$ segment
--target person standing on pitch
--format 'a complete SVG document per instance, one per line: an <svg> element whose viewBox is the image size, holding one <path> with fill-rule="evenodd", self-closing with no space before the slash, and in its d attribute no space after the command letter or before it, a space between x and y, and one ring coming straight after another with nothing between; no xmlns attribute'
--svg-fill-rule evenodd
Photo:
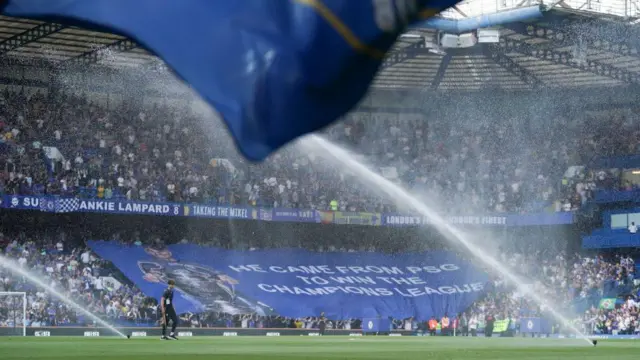
<svg viewBox="0 0 640 360"><path fill-rule="evenodd" d="M322 312L320 317L318 325L319 327L319 332L321 336L323 336L325 335L327 319L325 318L325 314L326 313Z"/></svg>
<svg viewBox="0 0 640 360"><path fill-rule="evenodd" d="M175 280L169 280L167 289L165 290L161 299L162 325L162 338L160 339L167 340L171 339L178 340L175 334L176 326L177 328L178 319L173 303ZM171 331L168 337L166 335L166 331L169 320L172 322Z"/></svg>

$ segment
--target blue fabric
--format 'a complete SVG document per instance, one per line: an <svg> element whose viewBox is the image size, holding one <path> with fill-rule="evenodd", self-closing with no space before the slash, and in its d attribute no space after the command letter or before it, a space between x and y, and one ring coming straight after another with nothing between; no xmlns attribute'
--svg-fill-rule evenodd
<svg viewBox="0 0 640 360"><path fill-rule="evenodd" d="M484 291L484 285L488 280L487 275L449 252L434 252L390 256L378 253L316 253L298 250L235 251L184 244L170 246L165 249L152 249L135 246L131 247L111 242L90 241L89 245L101 257L111 261L146 294L159 299L169 279L175 279L177 291L174 301L178 312L222 311L234 314L253 312L264 315L277 314L289 317L318 316L324 311L327 317L335 319L387 317L404 318L412 316L423 321L433 316L440 317L447 311L451 316L467 309Z"/></svg>
<svg viewBox="0 0 640 360"><path fill-rule="evenodd" d="M351 109L364 95L386 52L410 21L428 17L455 4L458 0L418 0L414 9L403 0L389 1L305 0L91 0L7 0L3 11L4 15L35 18L121 33L132 38L160 57L221 113L241 151L249 158L259 160L294 138L326 126ZM381 21L388 26L380 26Z"/></svg>

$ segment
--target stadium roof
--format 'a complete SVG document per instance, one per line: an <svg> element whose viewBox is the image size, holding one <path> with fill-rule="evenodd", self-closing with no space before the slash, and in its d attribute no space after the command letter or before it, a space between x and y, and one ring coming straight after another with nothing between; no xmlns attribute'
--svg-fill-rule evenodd
<svg viewBox="0 0 640 360"><path fill-rule="evenodd" d="M149 61L154 57L139 46L136 42L119 35L93 31L52 23L47 23L28 19L0 16L0 56L44 65L48 63L52 65L61 62L69 62L98 63L113 62L119 65L139 65Z"/></svg>
<svg viewBox="0 0 640 360"><path fill-rule="evenodd" d="M542 18L530 23L514 23L495 28L500 31L500 41L496 43L484 43L468 48L444 49L437 45L437 31L429 29L413 29L400 39L384 63L374 83L375 88L436 90L531 89L550 87L619 86L640 84L640 38L638 28L640 13L638 1L622 0L603 0L599 2L588 0L556 0L551 3L544 1L549 9ZM133 41L122 36L32 20L0 16L0 63L55 67L70 64L132 67L158 64L157 59ZM457 19L498 12L531 5L531 0L472 0L464 2L441 15L448 18Z"/></svg>

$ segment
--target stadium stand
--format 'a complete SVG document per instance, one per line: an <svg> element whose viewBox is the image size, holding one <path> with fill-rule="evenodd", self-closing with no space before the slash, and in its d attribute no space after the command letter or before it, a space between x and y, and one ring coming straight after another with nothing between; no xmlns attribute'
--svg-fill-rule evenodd
<svg viewBox="0 0 640 360"><path fill-rule="evenodd" d="M24 93L6 90L2 96L4 106L0 113L4 147L8 148L4 160L9 176L2 184L5 193L19 195L57 195L87 198L245 205L274 208L304 208L330 210L333 199L340 211L393 212L393 204L357 186L349 176L335 171L318 156L312 158L295 150L284 151L265 163L256 165L246 163L239 158L216 158L201 149L211 149L210 139L200 136L202 129L195 114L160 106L144 109L125 107L107 110L82 97L51 93L46 97L39 92L27 98ZM450 118L446 122L430 121L428 131L424 121L403 121L369 120L366 125L353 117L329 130L332 138L351 145L368 144L362 151L392 178L411 187L418 193L440 194L445 210L462 203L472 212L520 213L542 211L546 206L552 211L575 211L591 197L595 173L581 179L567 178L565 187L559 181L580 153L584 160L615 146L613 138L601 135L615 130L624 130L617 121L604 128L591 127L588 119L577 120L572 128L560 126L539 138L528 139L528 147L518 147L522 139L511 136L515 131L508 123L477 124L461 122L455 129ZM557 149L552 145L583 126L595 130L580 139L574 138ZM56 159L43 159L43 149L55 149ZM81 124L68 121L68 115L87 119ZM389 126L389 135L381 138L375 136ZM501 156L505 150L513 155L508 158ZM443 138L452 139L445 143L433 140Z"/></svg>
<svg viewBox="0 0 640 360"><path fill-rule="evenodd" d="M2 236L3 253L12 258L25 268L46 278L47 282L84 305L90 310L116 324L134 326L151 326L158 322L157 300L146 296L111 264L101 259L80 240L90 232L86 229L76 234L55 228L45 233L34 231L11 233L5 232ZM535 269L543 273L538 283L531 283L556 308L564 308L585 314L575 321L591 331L608 334L614 333L635 333L637 328L637 287L634 282L635 262L626 255L591 256L577 255L569 257L552 249L544 252L518 252L505 248L500 250L500 259L524 274ZM486 318L490 315L499 320L511 319L515 331L520 327L519 318L544 314L544 308L540 308L509 286L500 278L495 278L485 296L473 304L464 314L467 322L475 322L477 331L482 334L486 326ZM0 291L27 291L29 304L28 326L47 326L94 325L91 321L36 287L5 270L0 272L2 280ZM297 318L267 317L256 314L225 314L220 312L182 313L183 325L189 327L267 328L317 328L318 317ZM20 317L15 313L22 307L14 303L6 303L0 320L4 326L20 325ZM165 245L160 234L148 234L142 237L138 234L138 240L132 243L127 239L127 246L151 246L162 249ZM429 327L425 319L407 319L394 320L395 328L425 331ZM357 329L361 326L360 319L348 321L341 319L331 323L332 328ZM614 304L619 296L625 294L619 305L603 309L600 303L602 298L613 298ZM136 238L135 234L113 235L113 238Z"/></svg>
<svg viewBox="0 0 640 360"><path fill-rule="evenodd" d="M245 161L234 150L224 131L211 131L208 123L186 93L172 90L161 65L130 39L49 23L0 17L1 86L0 99L0 193L2 197L0 251L90 310L115 325L145 327L158 325L158 297L144 290L123 268L97 255L89 245L92 239L123 247L161 250L176 244L235 250L248 254L267 250L304 249L316 254L349 253L401 254L447 249L471 264L476 261L445 241L390 200L362 186L355 176L334 166L319 153L307 153L294 146L281 151L259 165ZM580 329L592 334L640 334L638 258L631 249L640 243L632 228L639 219L630 208L638 204L638 114L631 95L637 93L639 60L632 45L613 46L614 41L578 40L571 27L559 27L558 21L615 27L583 14L551 12L540 22L507 24L501 28L501 41L469 50L428 47L436 32L420 28L401 38L373 83L376 91L340 123L323 131L328 138L356 151L387 178L438 204L441 212L461 218L465 230L501 245L489 250L504 264L525 277L536 274L529 285L552 306L566 312ZM492 275L481 296L458 314L450 313L450 329L462 334L524 332L524 319L549 317L546 307L534 304L499 276ZM95 326L92 321L10 271L0 268L0 291L27 291L29 327ZM196 328L319 328L320 314L311 310L305 316L291 317L248 311L241 313L210 310L180 313L181 326ZM147 216L99 208L90 213L74 201L91 200L91 204L172 204L180 216ZM21 326L21 304L11 297L0 298L0 328ZM430 318L392 318L392 328L424 333L431 331ZM237 221L229 215L195 218L200 205L245 210L250 214ZM433 98L459 96L457 104L428 106L423 97L406 95L415 90L431 89ZM329 329L363 329L363 318L330 318ZM571 221L508 222L542 214L557 220L562 212L571 214ZM487 94L465 101L468 90L486 90L505 99L484 104ZM558 334L567 331L556 322L541 334ZM443 313L438 313L433 326L443 335ZM505 220L496 227L484 222L489 217ZM385 215L397 213L404 223L393 223ZM561 95L567 97L566 104L549 106ZM614 64L623 55L628 56L624 68ZM528 106L513 105L517 100L540 103ZM534 90L534 96L515 94L518 90ZM591 93L584 86L605 89ZM97 51L86 43L100 42ZM25 201L38 200L31 208Z"/></svg>

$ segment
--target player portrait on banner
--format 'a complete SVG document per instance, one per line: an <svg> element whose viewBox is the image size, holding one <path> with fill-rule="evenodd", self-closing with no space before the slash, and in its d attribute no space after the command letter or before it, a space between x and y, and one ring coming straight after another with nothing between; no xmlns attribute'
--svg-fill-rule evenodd
<svg viewBox="0 0 640 360"><path fill-rule="evenodd" d="M138 261L138 266L142 273L145 281L156 283L163 283L171 279L176 281L175 287L184 297L194 305L206 311L215 311L233 314L256 314L264 316L274 314L273 309L258 301L250 299L236 290L237 280L218 271L202 265L177 262L168 249L150 251L146 249L148 254L154 256L155 260L147 261Z"/></svg>

